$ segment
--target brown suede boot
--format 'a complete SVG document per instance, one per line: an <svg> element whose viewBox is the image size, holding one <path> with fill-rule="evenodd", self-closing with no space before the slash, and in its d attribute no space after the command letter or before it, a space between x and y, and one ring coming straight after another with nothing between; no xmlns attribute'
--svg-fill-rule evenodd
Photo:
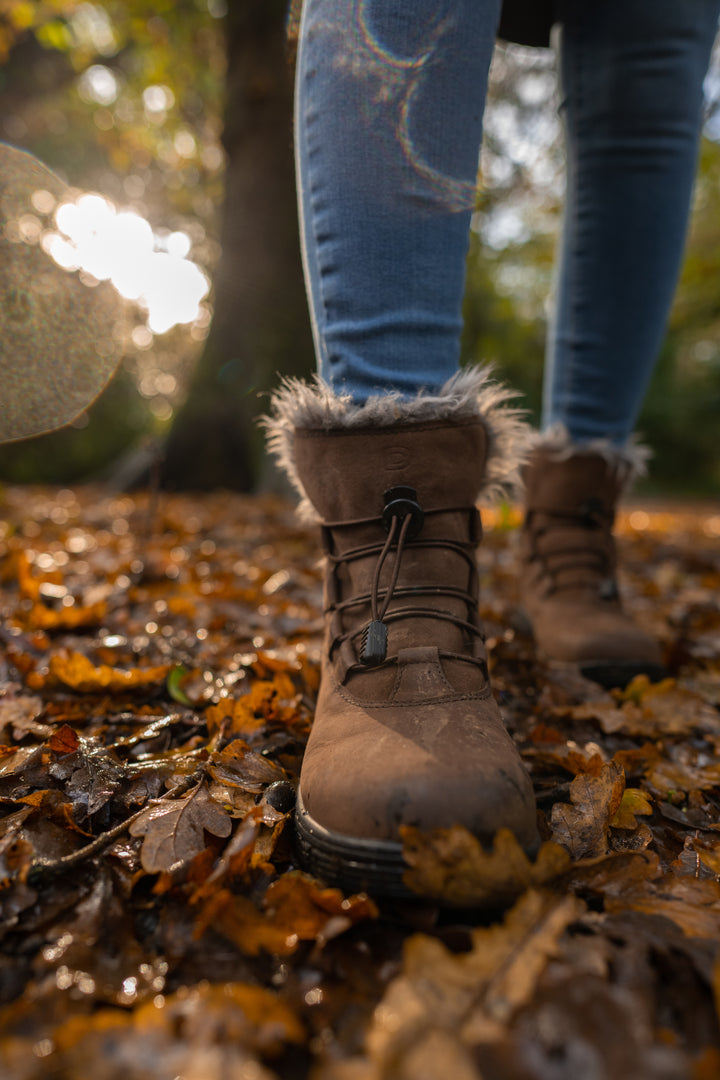
<svg viewBox="0 0 720 1080"><path fill-rule="evenodd" d="M657 642L632 622L622 609L616 578L616 553L612 531L617 500L634 471L631 454L605 447L573 448L561 432L539 444L523 472L526 491L526 514L521 541L523 602L531 623L539 651L551 660L577 665L585 676L607 687L624 686L634 675L645 672L654 680L663 676L661 653Z"/></svg>
<svg viewBox="0 0 720 1080"><path fill-rule="evenodd" d="M327 569L325 595L327 629L318 707L301 774L296 817L300 856L310 871L350 889L404 897L401 825L412 825L424 830L461 823L487 844L501 825L511 828L528 852L537 846L536 819L531 783L490 691L484 638L477 611L478 585L474 551L482 530L475 500L506 458L501 446L519 425L512 411L490 407L499 394L474 370L452 379L439 397L404 402L392 397L371 399L364 407L353 406L321 385L288 384L275 398L275 420L270 423L271 443L321 522Z"/></svg>

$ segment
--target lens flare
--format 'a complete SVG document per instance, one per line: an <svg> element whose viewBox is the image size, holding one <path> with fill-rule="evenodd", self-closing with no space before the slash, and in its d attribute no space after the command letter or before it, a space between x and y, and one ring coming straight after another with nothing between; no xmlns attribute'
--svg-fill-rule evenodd
<svg viewBox="0 0 720 1080"><path fill-rule="evenodd" d="M53 255L46 235L54 229L53 207L67 200L68 186L31 155L0 143L0 383L2 390L0 413L0 441L11 441L51 430L71 422L95 399L112 375L121 358L125 334L123 304L116 290L93 277L91 289L74 270L81 268L70 243L56 245ZM104 212L98 201L88 205L92 220Z"/></svg>

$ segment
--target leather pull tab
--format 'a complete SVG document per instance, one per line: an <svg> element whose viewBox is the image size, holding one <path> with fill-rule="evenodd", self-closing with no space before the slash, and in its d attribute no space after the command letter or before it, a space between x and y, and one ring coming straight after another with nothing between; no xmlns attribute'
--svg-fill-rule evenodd
<svg viewBox="0 0 720 1080"><path fill-rule="evenodd" d="M382 663L386 658L387 654L388 632L387 626L379 620L373 620L364 628L361 640L360 660L363 664L372 665Z"/></svg>

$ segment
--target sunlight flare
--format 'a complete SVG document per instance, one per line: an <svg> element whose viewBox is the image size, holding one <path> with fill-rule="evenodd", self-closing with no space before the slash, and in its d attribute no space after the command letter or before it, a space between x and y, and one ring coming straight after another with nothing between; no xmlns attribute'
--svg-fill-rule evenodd
<svg viewBox="0 0 720 1080"><path fill-rule="evenodd" d="M109 281L123 298L135 302L147 311L147 326L153 334L162 334L177 325L192 323L198 316L202 300L207 296L210 286L208 278L198 265L188 258L192 244L186 233L179 230L163 236L155 235L148 221L134 211L117 209L110 201L99 195L83 194L74 200L63 202L56 208L54 218L56 229L45 231L41 245L57 264L68 270L80 270L100 281Z"/></svg>

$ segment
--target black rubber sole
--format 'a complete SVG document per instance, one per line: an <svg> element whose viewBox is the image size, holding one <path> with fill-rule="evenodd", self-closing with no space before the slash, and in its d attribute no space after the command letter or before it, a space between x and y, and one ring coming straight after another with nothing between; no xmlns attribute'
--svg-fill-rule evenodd
<svg viewBox="0 0 720 1080"><path fill-rule="evenodd" d="M424 904L430 903L445 907L453 907L437 897L426 896L412 890L404 883L403 876L408 867L403 857L403 845L398 842L362 839L329 830L315 821L305 808L298 790L295 814L295 845L298 858L304 869L330 885L337 886L349 893L365 892L377 898ZM472 910L497 909L497 899L489 898ZM524 850L531 860L535 858L541 841L537 835L534 845Z"/></svg>
<svg viewBox="0 0 720 1080"><path fill-rule="evenodd" d="M586 678L597 683L607 689L619 688L624 689L637 675L646 675L651 682L658 682L667 676L667 670L660 664L640 664L635 661L604 660L582 661L577 666L581 674Z"/></svg>
<svg viewBox="0 0 720 1080"><path fill-rule="evenodd" d="M367 892L375 896L406 900L422 900L403 883L403 875L407 867L404 861L402 844L398 842L362 839L329 830L315 821L307 811L298 792L295 814L295 837L298 856L305 869L330 884L338 886L346 892Z"/></svg>

